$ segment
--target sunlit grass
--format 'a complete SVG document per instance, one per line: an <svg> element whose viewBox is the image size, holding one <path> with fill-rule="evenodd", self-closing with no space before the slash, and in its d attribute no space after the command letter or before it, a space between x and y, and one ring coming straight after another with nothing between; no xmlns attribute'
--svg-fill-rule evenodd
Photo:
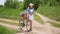
<svg viewBox="0 0 60 34"><path fill-rule="evenodd" d="M44 24L44 22L38 15L34 14L34 19L39 22L39 23Z"/></svg>
<svg viewBox="0 0 60 34"><path fill-rule="evenodd" d="M14 25L18 26L19 23L13 22L11 22L0 20L1 23L4 23Z"/></svg>
<svg viewBox="0 0 60 34"><path fill-rule="evenodd" d="M60 24L54 22L50 22L51 25L55 27L60 28Z"/></svg>

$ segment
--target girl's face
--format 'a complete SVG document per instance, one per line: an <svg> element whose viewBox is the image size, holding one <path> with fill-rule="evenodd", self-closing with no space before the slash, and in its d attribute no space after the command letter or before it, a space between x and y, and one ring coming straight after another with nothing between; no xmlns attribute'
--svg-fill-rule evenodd
<svg viewBox="0 0 60 34"><path fill-rule="evenodd" d="M29 6L29 8L33 8L33 6Z"/></svg>

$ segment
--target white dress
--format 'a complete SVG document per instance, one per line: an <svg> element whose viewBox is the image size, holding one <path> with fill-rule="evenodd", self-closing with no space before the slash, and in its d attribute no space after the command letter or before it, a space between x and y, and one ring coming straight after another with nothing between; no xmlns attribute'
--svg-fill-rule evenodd
<svg viewBox="0 0 60 34"><path fill-rule="evenodd" d="M29 15L29 18L31 21L34 20L34 16L33 15Z"/></svg>
<svg viewBox="0 0 60 34"><path fill-rule="evenodd" d="M28 13L29 19L30 20L32 20L30 21L34 20L34 16L29 14ZM31 11L32 12L33 12L32 8Z"/></svg>

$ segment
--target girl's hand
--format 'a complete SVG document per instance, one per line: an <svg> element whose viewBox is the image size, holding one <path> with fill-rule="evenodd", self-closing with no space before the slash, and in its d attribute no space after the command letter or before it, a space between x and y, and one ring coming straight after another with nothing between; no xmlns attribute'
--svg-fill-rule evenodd
<svg viewBox="0 0 60 34"><path fill-rule="evenodd" d="M33 15L33 13L31 12L28 14Z"/></svg>

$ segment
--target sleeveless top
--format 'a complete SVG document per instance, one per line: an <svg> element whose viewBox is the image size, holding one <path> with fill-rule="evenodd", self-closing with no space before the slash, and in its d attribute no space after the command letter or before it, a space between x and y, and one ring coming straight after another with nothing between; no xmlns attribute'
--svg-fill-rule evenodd
<svg viewBox="0 0 60 34"><path fill-rule="evenodd" d="M30 9L29 6L26 11L29 13L31 12L34 13L34 8Z"/></svg>

